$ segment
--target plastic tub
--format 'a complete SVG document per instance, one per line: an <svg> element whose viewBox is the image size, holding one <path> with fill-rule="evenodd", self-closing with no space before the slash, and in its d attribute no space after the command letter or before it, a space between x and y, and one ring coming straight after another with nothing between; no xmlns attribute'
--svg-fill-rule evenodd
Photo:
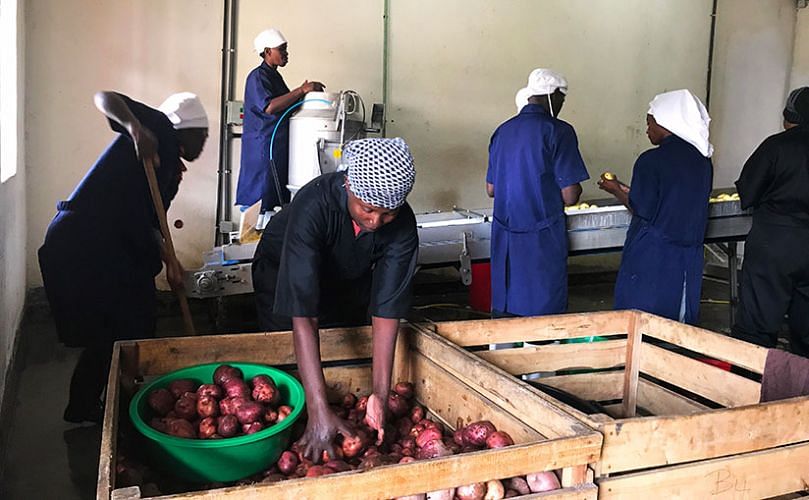
<svg viewBox="0 0 809 500"><path fill-rule="evenodd" d="M265 365L233 362L229 363L214 363L189 367L162 376L143 387L132 399L129 409L130 417L135 427L146 439L148 456L154 466L184 479L194 482L227 482L241 479L268 468L275 463L289 442L292 426L302 413L305 401L304 390L299 381L287 373ZM146 423L152 416L145 397L153 390L165 387L173 380L185 378L194 380L200 383L211 383L214 370L223 364L229 364L242 370L246 381L259 374L264 374L271 377L281 392L281 401L293 407L292 413L281 422L253 434L224 439L188 439L171 436L155 430Z"/></svg>

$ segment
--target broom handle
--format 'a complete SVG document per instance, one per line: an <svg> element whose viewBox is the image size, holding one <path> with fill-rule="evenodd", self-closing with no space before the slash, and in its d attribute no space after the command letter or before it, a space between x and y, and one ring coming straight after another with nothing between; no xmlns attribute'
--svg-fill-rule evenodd
<svg viewBox="0 0 809 500"><path fill-rule="evenodd" d="M154 207L159 221L160 229L164 239L165 249L166 253L171 259L176 260L176 255L170 231L167 222L166 215L155 172L153 163L150 158L144 158L144 167L149 186ZM176 292L179 301L185 328L186 335L196 335L187 298L181 289Z"/></svg>

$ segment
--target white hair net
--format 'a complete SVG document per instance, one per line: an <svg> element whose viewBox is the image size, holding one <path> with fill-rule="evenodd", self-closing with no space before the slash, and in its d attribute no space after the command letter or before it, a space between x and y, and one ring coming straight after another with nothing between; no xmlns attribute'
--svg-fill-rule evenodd
<svg viewBox="0 0 809 500"><path fill-rule="evenodd" d="M549 69L541 68L537 68L531 72L528 78L527 86L519 90L515 97L515 103L519 111L526 105L529 98L535 95L547 95L551 114L555 116L553 112L554 111L549 96L558 90L567 95L568 85L566 78L558 72Z"/></svg>
<svg viewBox="0 0 809 500"><path fill-rule="evenodd" d="M648 114L652 115L657 123L696 148L704 157L711 157L714 149L709 140L709 129L710 117L703 103L687 89L683 89L659 94L650 102Z"/></svg>
<svg viewBox="0 0 809 500"><path fill-rule="evenodd" d="M270 28L259 33L254 40L254 47L257 53L261 55L265 48L275 48L287 43L287 41L281 32L274 28Z"/></svg>
<svg viewBox="0 0 809 500"><path fill-rule="evenodd" d="M195 94L188 92L182 92L171 95L160 105L158 109L169 118L175 129L204 128L208 128L208 121L206 112L200 100Z"/></svg>

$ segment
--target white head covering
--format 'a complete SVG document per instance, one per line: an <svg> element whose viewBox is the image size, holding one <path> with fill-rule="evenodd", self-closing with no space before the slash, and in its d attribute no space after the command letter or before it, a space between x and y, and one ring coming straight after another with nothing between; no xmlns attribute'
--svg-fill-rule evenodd
<svg viewBox="0 0 809 500"><path fill-rule="evenodd" d="M566 78L558 72L549 69L537 68L531 72L528 78L527 86L517 92L515 100L519 112L527 102L529 98L535 95L548 95L548 99L551 112L553 115L553 108L550 99L550 94L553 94L557 89L566 95L568 88L568 84Z"/></svg>
<svg viewBox="0 0 809 500"><path fill-rule="evenodd" d="M714 149L709 140L709 124L711 119L706 109L699 99L686 89L682 89L657 95L650 103L648 113L653 116L658 124L677 136L696 147L701 154L706 157L711 157Z"/></svg>
<svg viewBox="0 0 809 500"><path fill-rule="evenodd" d="M265 48L275 48L287 43L287 41L281 32L274 28L269 28L259 33L254 40L254 47L257 53L261 55Z"/></svg>
<svg viewBox="0 0 809 500"><path fill-rule="evenodd" d="M397 209L403 205L415 182L414 160L407 144L400 138L367 138L348 142L343 150L343 159L348 169L347 175L351 192L364 202L374 206L390 209Z"/></svg>
<svg viewBox="0 0 809 500"><path fill-rule="evenodd" d="M208 121L206 112L200 100L195 94L188 92L181 92L170 96L159 106L159 110L167 116L173 125L175 129L204 128L208 128Z"/></svg>

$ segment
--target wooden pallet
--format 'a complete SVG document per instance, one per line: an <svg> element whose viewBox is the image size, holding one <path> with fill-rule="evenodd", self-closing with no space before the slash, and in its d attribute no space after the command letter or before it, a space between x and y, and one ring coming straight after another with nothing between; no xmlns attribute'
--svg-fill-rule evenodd
<svg viewBox="0 0 809 500"><path fill-rule="evenodd" d="M539 382L559 388L585 399L604 403L607 413L585 414L520 381L520 387L560 407L604 435L602 456L595 469L600 498L706 498L757 498L809 491L809 396L761 404L759 376L763 373L767 349L704 330L637 311L608 312L494 320L434 323L428 327L459 346L468 347L527 341L541 345L477 351L476 355L514 376L537 372L558 372L555 376L540 378ZM492 401L523 418L522 409L511 400L509 393L483 379L478 389ZM698 360L701 356L720 360L755 373L747 378ZM586 343L551 342L593 336L607 337L605 341ZM464 376L473 379L478 375L467 372Z"/></svg>
<svg viewBox="0 0 809 500"><path fill-rule="evenodd" d="M511 376L486 368L488 364L436 335L403 325L397 344L393 380L410 380L415 383L417 400L452 428L459 419L464 422L487 419L515 438L515 446L357 472L350 472L314 478L192 492L159 498L390 498L444 489L474 482L506 478L542 470L562 470L563 489L540 496L555 499L595 499L597 494L588 465L597 461L601 447L601 436L549 402L536 396ZM101 447L97 499L142 499L139 487L116 489L115 476L119 418L127 418L126 406L137 387L136 381L164 374L183 367L202 363L236 361L263 363L278 366L292 366L295 361L291 332L178 338L122 342L116 342L110 374ZM329 367L324 370L331 397L347 393L368 394L372 386L370 363L372 342L370 328L325 330L321 332L321 352L323 361L353 361L350 365ZM484 379L486 387L498 387L512 395L512 401L526 416L518 417L478 391L477 382L456 375L469 370Z"/></svg>

